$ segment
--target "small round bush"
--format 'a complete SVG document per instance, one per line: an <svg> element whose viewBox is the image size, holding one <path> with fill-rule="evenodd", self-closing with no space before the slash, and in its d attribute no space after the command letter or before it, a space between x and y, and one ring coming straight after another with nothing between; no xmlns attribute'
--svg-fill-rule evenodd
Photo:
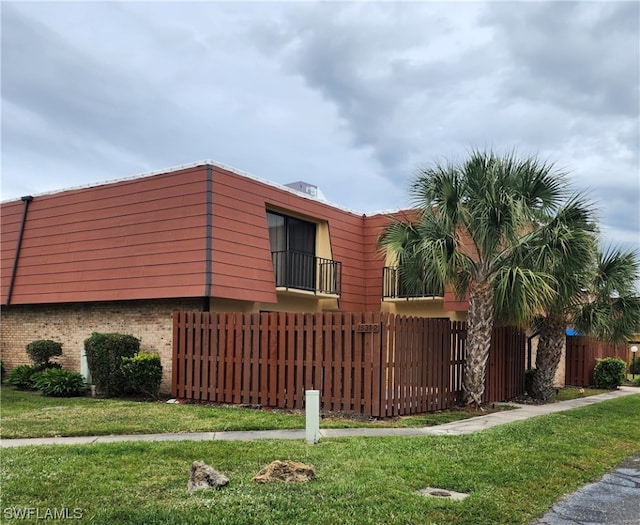
<svg viewBox="0 0 640 525"><path fill-rule="evenodd" d="M35 388L41 392L44 396L55 397L75 397L84 395L87 391L88 387L83 376L79 373L55 368L50 368L38 373L35 377L34 382Z"/></svg>
<svg viewBox="0 0 640 525"><path fill-rule="evenodd" d="M594 369L594 378L596 387L600 388L613 389L618 387L623 384L626 378L626 370L627 364L624 360L617 358L606 358L602 359L598 359Z"/></svg>
<svg viewBox="0 0 640 525"><path fill-rule="evenodd" d="M157 398L162 378L162 370L161 359L157 353L147 353L141 352L132 357L122 357L121 369L127 382L127 386L135 393L146 395Z"/></svg>
<svg viewBox="0 0 640 525"><path fill-rule="evenodd" d="M37 340L28 344L26 348L27 353L37 368L42 369L51 368L50 358L62 355L62 344L52 340Z"/></svg>
<svg viewBox="0 0 640 525"><path fill-rule="evenodd" d="M9 371L6 383L19 390L34 390L34 376L38 374L39 370L35 367L27 365L19 365Z"/></svg>

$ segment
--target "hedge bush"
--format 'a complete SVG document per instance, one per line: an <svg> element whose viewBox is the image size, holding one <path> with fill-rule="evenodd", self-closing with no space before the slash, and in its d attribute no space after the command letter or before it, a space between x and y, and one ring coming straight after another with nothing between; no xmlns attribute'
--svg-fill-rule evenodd
<svg viewBox="0 0 640 525"><path fill-rule="evenodd" d="M157 399L162 379L162 368L160 356L156 353L148 353L140 352L132 357L123 357L121 367L122 371L127 382L127 386L135 393L147 395Z"/></svg>
<svg viewBox="0 0 640 525"><path fill-rule="evenodd" d="M9 371L6 383L19 390L31 390L35 389L34 384L34 376L41 371L36 367L27 365L19 365Z"/></svg>
<svg viewBox="0 0 640 525"><path fill-rule="evenodd" d="M94 384L99 392L109 397L123 394L126 390L127 383L122 371L121 366L123 357L133 357L139 350L140 340L130 335L115 333L93 333L84 343L89 370Z"/></svg>
<svg viewBox="0 0 640 525"><path fill-rule="evenodd" d="M640 374L640 357L636 357L631 363L629 367L629 373L634 374Z"/></svg>
<svg viewBox="0 0 640 525"><path fill-rule="evenodd" d="M83 376L79 373L60 369L50 368L36 374L34 378L34 387L38 390L45 396L54 397L75 397L84 395L87 391L88 387Z"/></svg>
<svg viewBox="0 0 640 525"><path fill-rule="evenodd" d="M50 363L50 358L62 355L62 344L52 340L37 340L30 343L26 346L26 351L36 368L43 370L49 368L58 368L54 363Z"/></svg>
<svg viewBox="0 0 640 525"><path fill-rule="evenodd" d="M594 368L594 378L596 387L611 389L616 388L623 384L626 378L626 370L627 364L624 360L617 358L605 358L603 359L598 359Z"/></svg>

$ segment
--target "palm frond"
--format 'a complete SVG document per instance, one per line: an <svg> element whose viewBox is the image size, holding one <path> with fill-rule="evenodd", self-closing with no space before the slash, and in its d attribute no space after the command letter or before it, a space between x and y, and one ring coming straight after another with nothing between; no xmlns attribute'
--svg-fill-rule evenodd
<svg viewBox="0 0 640 525"><path fill-rule="evenodd" d="M588 299L584 304L579 305L574 314L574 324L578 330L597 339L617 343L622 342L635 334L640 333L640 298L636 287L640 276L640 261L636 252L610 247L598 253L591 281L586 291Z"/></svg>
<svg viewBox="0 0 640 525"><path fill-rule="evenodd" d="M594 286L591 292L601 298L609 298L617 296L633 296L638 294L637 283L640 276L640 261L637 253L632 251L626 251L620 248L609 246L599 253L597 264Z"/></svg>
<svg viewBox="0 0 640 525"><path fill-rule="evenodd" d="M553 276L543 272L520 267L503 267L496 274L493 282L494 290L494 310L496 318L502 322L510 322L522 325L528 324L551 304L555 298L557 282Z"/></svg>

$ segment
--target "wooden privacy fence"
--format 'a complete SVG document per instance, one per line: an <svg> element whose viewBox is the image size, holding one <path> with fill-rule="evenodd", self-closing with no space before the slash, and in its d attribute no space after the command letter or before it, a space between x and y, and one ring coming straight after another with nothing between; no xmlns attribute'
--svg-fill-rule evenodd
<svg viewBox="0 0 640 525"><path fill-rule="evenodd" d="M624 344L618 345L612 345L594 340L588 337L582 336L566 336L566 359L565 384L575 386L586 386L594 384L594 368L596 364L596 360L608 357L616 357L626 361L627 359L627 348Z"/></svg>
<svg viewBox="0 0 640 525"><path fill-rule="evenodd" d="M465 352L466 323L437 319L399 316L377 313L266 313L262 314L187 312L175 312L173 319L173 349L172 392L175 397L203 401L285 408L303 408L305 390L320 389L322 410L347 412L377 417L422 413L448 408L460 400ZM524 367L525 339L522 333L512 328L494 330L492 349L487 368L487 381L484 399L487 403L511 398L524 393Z"/></svg>

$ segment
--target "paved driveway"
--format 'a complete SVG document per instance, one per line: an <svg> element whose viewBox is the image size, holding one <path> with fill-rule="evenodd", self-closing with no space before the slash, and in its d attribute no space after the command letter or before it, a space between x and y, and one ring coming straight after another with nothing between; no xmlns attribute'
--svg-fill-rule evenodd
<svg viewBox="0 0 640 525"><path fill-rule="evenodd" d="M535 521L530 525L640 525L640 455L624 461L619 467L596 482L585 486L576 492L564 498L540 519Z"/></svg>

